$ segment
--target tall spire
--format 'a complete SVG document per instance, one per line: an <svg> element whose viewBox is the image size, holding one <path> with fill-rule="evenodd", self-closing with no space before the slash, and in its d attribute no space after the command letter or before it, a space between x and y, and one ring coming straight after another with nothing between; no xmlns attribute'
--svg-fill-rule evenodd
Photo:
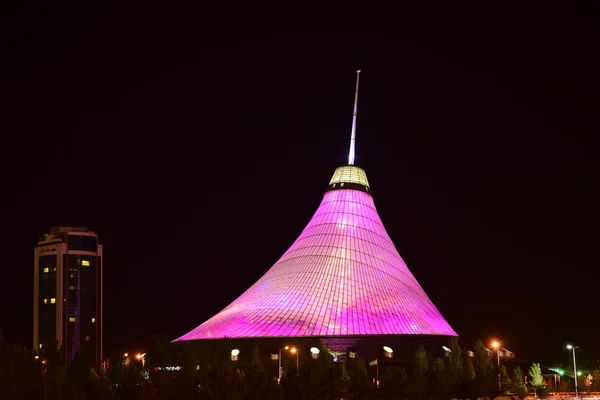
<svg viewBox="0 0 600 400"><path fill-rule="evenodd" d="M355 142L356 130L357 108L358 99L359 79L361 70L357 70L356 88L355 93L355 97L353 115L351 135L349 154L349 158L348 165L354 165L355 153Z"/></svg>

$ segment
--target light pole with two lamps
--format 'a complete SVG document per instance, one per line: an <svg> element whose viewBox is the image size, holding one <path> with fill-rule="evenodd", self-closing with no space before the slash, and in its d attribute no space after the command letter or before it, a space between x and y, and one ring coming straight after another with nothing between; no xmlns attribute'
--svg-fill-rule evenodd
<svg viewBox="0 0 600 400"><path fill-rule="evenodd" d="M574 373L575 385L575 389L576 399L578 399L578 391L577 378L576 359L575 349L579 348L579 346L574 346L570 344L566 345L567 349L572 350L573 360Z"/></svg>
<svg viewBox="0 0 600 400"><path fill-rule="evenodd" d="M279 372L278 377L278 384L279 384L282 377L282 360L281 362L282 354L282 350L289 350L294 354L296 354L297 368L297 374L299 374L299 367L298 350L294 347L290 348L289 346L285 346L284 348L279 350L278 355Z"/></svg>

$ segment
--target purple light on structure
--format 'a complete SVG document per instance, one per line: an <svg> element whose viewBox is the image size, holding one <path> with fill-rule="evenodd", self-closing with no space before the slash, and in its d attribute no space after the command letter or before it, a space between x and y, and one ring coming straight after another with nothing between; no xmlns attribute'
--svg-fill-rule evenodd
<svg viewBox="0 0 600 400"><path fill-rule="evenodd" d="M222 311L178 340L214 339L220 338L390 335L440 335L457 336L432 303L405 264L388 235L377 213L363 169L353 166L338 167L332 181L341 176L325 195L318 209L300 236L278 261L251 287ZM343 177L349 174L353 176L348 179ZM359 188L361 182L365 190Z"/></svg>

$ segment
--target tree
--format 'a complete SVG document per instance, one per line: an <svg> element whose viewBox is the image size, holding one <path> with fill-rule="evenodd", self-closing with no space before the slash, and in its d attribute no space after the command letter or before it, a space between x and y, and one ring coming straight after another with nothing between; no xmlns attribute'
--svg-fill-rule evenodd
<svg viewBox="0 0 600 400"><path fill-rule="evenodd" d="M407 374L403 367L389 366L385 370L380 385L380 393L383 399L405 399L407 395L406 390Z"/></svg>
<svg viewBox="0 0 600 400"><path fill-rule="evenodd" d="M591 391L595 392L599 392L600 390L600 370L594 370L592 373L592 378Z"/></svg>
<svg viewBox="0 0 600 400"><path fill-rule="evenodd" d="M65 382L66 386L66 392L70 398L78 398L80 392L87 392L89 384L91 369L88 363L79 356L77 353L75 357L67 367L66 372L66 378Z"/></svg>
<svg viewBox="0 0 600 400"><path fill-rule="evenodd" d="M410 400L422 400L427 393L428 385L427 373L429 369L429 356L423 345L416 349L414 355L413 370L408 387L408 395Z"/></svg>
<svg viewBox="0 0 600 400"><path fill-rule="evenodd" d="M258 346L253 346L252 365L245 369L245 375L247 390L244 400L256 400L277 399L281 399L284 397L280 387L276 383L276 378L271 373L270 375L260 362Z"/></svg>
<svg viewBox="0 0 600 400"><path fill-rule="evenodd" d="M26 348L7 343L8 341L0 339L0 369L0 399L13 399L17 400L24 399L31 396L34 388L32 377L30 373L31 355Z"/></svg>
<svg viewBox="0 0 600 400"><path fill-rule="evenodd" d="M518 366L513 370L513 374L512 387L513 393L521 399L527 396L528 392L525 384L522 370Z"/></svg>
<svg viewBox="0 0 600 400"><path fill-rule="evenodd" d="M373 384L369 379L367 367L365 360L361 357L347 360L347 371L348 377L346 398L350 400L368 399L373 391Z"/></svg>
<svg viewBox="0 0 600 400"><path fill-rule="evenodd" d="M493 360L492 360L490 351L487 349L482 341L477 341L475 348L475 356L473 362L475 373L475 378L472 396L476 398L483 397L492 397L494 393L496 393L498 389L497 377L495 373L495 368Z"/></svg>
<svg viewBox="0 0 600 400"><path fill-rule="evenodd" d="M506 368L506 366L502 365L499 367L500 381L500 394L505 395L509 394L511 387L511 381L508 375Z"/></svg>
<svg viewBox="0 0 600 400"><path fill-rule="evenodd" d="M458 396L459 389L464 375L464 368L463 355L464 351L461 347L458 341L458 338L451 338L449 346L450 351L444 360L445 372L445 380L447 395L451 397L455 397Z"/></svg>
<svg viewBox="0 0 600 400"><path fill-rule="evenodd" d="M433 360L432 365L432 370L434 378L435 385L434 386L438 396L434 396L442 400L449 400L449 386L446 365L445 361L442 357L438 357Z"/></svg>
<svg viewBox="0 0 600 400"><path fill-rule="evenodd" d="M473 392L475 376L475 372L473 364L473 357L467 356L463 358L463 370L462 374L463 378L460 388L460 394L459 398L470 398Z"/></svg>
<svg viewBox="0 0 600 400"><path fill-rule="evenodd" d="M545 386L543 381L544 379L541 370L540 363L534 363L530 366L529 374L532 380L531 381L532 388L534 392L534 397L545 398Z"/></svg>
<svg viewBox="0 0 600 400"><path fill-rule="evenodd" d="M347 380L341 378L342 375L340 370L335 371L332 362L332 357L326 344L321 342L320 351L316 360L310 357L300 370L300 375L292 374L285 375L284 379L282 379L282 387L286 393L285 399L296 399L300 394L302 399L340 399L345 391L346 393ZM339 363L334 366L339 368Z"/></svg>

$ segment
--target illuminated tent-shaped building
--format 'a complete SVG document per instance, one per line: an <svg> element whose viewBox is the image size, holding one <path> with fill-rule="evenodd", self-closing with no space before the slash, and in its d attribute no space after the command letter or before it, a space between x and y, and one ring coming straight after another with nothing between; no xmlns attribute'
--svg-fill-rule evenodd
<svg viewBox="0 0 600 400"><path fill-rule="evenodd" d="M390 239L376 210L368 180L364 170L354 165L354 144L356 121L356 96L352 130L349 163L335 170L319 208L298 238L276 263L250 288L220 312L176 341L209 341L226 338L237 342L236 349L244 347L243 343L269 341L258 345L276 350L288 344L307 348L324 340L336 354L343 355L348 351L361 353L369 357L378 357L378 352L385 346L395 349L412 348L434 338L440 347L456 334L433 304L407 267Z"/></svg>

